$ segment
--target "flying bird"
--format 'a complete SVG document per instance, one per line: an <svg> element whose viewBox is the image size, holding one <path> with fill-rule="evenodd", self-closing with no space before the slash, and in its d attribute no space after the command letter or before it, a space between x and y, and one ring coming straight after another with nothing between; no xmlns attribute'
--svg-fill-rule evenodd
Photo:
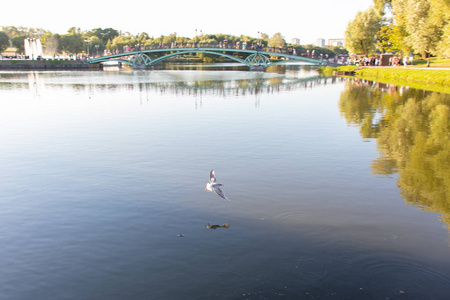
<svg viewBox="0 0 450 300"><path fill-rule="evenodd" d="M222 191L219 187L224 185L216 183L216 179L214 170L211 170L210 174L210 178L209 182L206 185L205 190L209 191L213 191L218 195L223 198L229 200Z"/></svg>

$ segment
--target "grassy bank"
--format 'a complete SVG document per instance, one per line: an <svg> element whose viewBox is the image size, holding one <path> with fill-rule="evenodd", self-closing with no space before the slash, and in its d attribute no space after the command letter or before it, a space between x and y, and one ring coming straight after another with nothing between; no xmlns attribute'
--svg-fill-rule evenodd
<svg viewBox="0 0 450 300"><path fill-rule="evenodd" d="M450 85L450 70L437 70L421 68L385 67L375 67L371 68L366 68L355 70L356 75L362 77L381 78L387 80L397 80L399 79L419 83L431 84Z"/></svg>
<svg viewBox="0 0 450 300"><path fill-rule="evenodd" d="M450 59L443 59L435 58L431 58L430 61L430 68L450 68ZM413 63L414 66L422 67L426 67L428 62L427 63L427 59L421 59L419 60L415 60Z"/></svg>
<svg viewBox="0 0 450 300"><path fill-rule="evenodd" d="M356 77L380 82L407 86L420 89L441 92L450 94L450 70L437 69L446 67L450 64L450 60L446 60L436 60L431 64L432 68L421 67L424 61L415 62L414 66L402 67L369 67L345 66L336 68L326 67L320 69L321 75L330 76L336 71L354 71Z"/></svg>
<svg viewBox="0 0 450 300"><path fill-rule="evenodd" d="M439 92L450 94L450 70L417 69L409 68L398 68L382 67L380 68L377 67L373 68L367 68L356 70L354 75L360 78L391 84L408 86L414 88Z"/></svg>

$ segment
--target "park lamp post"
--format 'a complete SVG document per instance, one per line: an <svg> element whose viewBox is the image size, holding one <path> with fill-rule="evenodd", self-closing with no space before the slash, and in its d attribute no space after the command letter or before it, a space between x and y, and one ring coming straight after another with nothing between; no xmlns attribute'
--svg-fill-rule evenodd
<svg viewBox="0 0 450 300"><path fill-rule="evenodd" d="M97 58L99 55L98 54L99 44L96 44L95 47L97 51Z"/></svg>
<svg viewBox="0 0 450 300"><path fill-rule="evenodd" d="M195 35L194 42L194 46L196 49L198 44L197 35L197 29L195 29Z"/></svg>
<svg viewBox="0 0 450 300"><path fill-rule="evenodd" d="M262 51L262 32L260 31L258 31L258 35L256 49L258 52L261 48Z"/></svg>
<svg viewBox="0 0 450 300"><path fill-rule="evenodd" d="M195 39L197 42L197 31L198 31L196 28L195 30ZM201 36L203 35L203 31L200 29L199 31Z"/></svg>

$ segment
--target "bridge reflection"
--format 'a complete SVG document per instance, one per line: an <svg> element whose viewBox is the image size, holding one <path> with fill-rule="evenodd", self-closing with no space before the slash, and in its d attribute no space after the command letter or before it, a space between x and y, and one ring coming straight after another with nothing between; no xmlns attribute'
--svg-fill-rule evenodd
<svg viewBox="0 0 450 300"><path fill-rule="evenodd" d="M33 93L37 97L45 90L51 86L56 88L69 87L79 92L87 91L91 93L98 92L124 91L131 92L135 91L149 96L156 93L200 98L208 96L218 96L223 98L253 96L257 97L261 95L288 92L303 89L311 89L317 86L337 83L347 79L339 77L328 77L314 76L299 78L296 73L283 75L274 73L254 73L248 78L230 80L232 72L205 72L199 71L185 72L196 75L191 79L182 72L163 71L159 72L137 71L127 74L113 71L100 80L91 80L87 82L71 81L72 76L59 81L52 77L48 77L48 73L30 72L27 76L27 81L11 79L11 86L18 85L22 86L26 84ZM156 80L148 75L151 73L161 75ZM211 77L215 73L220 74L214 79L203 80ZM115 76L120 76L120 80L113 80Z"/></svg>
<svg viewBox="0 0 450 300"><path fill-rule="evenodd" d="M128 85L126 89L137 90L150 94L154 93L165 94L169 94L179 96L191 96L196 97L217 96L225 98L252 96L258 96L266 94L271 94L289 92L302 89L311 89L320 85L334 84L346 80L345 78L330 77L328 78L317 76L312 77L292 79L281 77L247 79L228 81L211 80L199 81L154 82L140 83L132 86ZM121 86L95 87L98 88L113 89L111 88L121 89Z"/></svg>

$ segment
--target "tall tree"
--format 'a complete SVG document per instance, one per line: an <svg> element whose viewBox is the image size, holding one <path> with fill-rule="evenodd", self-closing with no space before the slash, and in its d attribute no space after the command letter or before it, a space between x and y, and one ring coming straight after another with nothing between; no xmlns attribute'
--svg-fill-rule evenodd
<svg viewBox="0 0 450 300"><path fill-rule="evenodd" d="M89 51L88 51L91 55L95 54L100 53L105 49L105 46L100 38L96 36L94 36L90 38L89 41L86 46L89 47ZM84 51L84 46L83 49Z"/></svg>
<svg viewBox="0 0 450 300"><path fill-rule="evenodd" d="M446 20L444 7L439 4L446 4L440 1L432 0L392 0L393 12L398 25L404 27L405 33L404 41L417 53L421 53L424 58L430 56L428 55L438 53L438 45L442 39L444 26L448 23L448 19Z"/></svg>
<svg viewBox="0 0 450 300"><path fill-rule="evenodd" d="M23 53L25 52L24 45L24 40L29 36L25 35L20 35L15 37L11 40L12 46L16 47L17 51L21 53Z"/></svg>
<svg viewBox="0 0 450 300"><path fill-rule="evenodd" d="M370 7L369 9L363 12L358 12L355 17L355 19L348 24L345 34L345 48L349 50L349 52L356 53L362 53L367 55L375 51L376 40L376 36L377 32L381 29L382 22L382 18L378 12L374 7Z"/></svg>
<svg viewBox="0 0 450 300"><path fill-rule="evenodd" d="M386 7L391 7L392 0L373 0L375 9L381 14L384 14Z"/></svg>
<svg viewBox="0 0 450 300"><path fill-rule="evenodd" d="M70 35L82 34L81 33L81 29L76 27L73 27L69 28L69 29L67 33Z"/></svg>
<svg viewBox="0 0 450 300"><path fill-rule="evenodd" d="M433 8L433 15L436 21L441 24L442 28L440 40L437 45L435 50L435 54L446 57L450 57L450 0L431 0L431 4Z"/></svg>
<svg viewBox="0 0 450 300"><path fill-rule="evenodd" d="M80 34L65 34L67 35L62 35L60 38L59 44L60 50L71 53L79 53L83 51L84 39L82 35Z"/></svg>
<svg viewBox="0 0 450 300"><path fill-rule="evenodd" d="M380 30L376 33L377 43L377 47L384 53L389 52L396 53L402 51L402 41L400 33L401 28L393 24L382 26Z"/></svg>
<svg viewBox="0 0 450 300"><path fill-rule="evenodd" d="M281 48L285 48L286 46L286 42L283 36L278 32L279 33L275 33L269 40L269 41L268 45L274 47Z"/></svg>
<svg viewBox="0 0 450 300"><path fill-rule="evenodd" d="M1 31L0 32L0 53L1 53L7 49L8 46L9 48L10 42L8 35L5 32Z"/></svg>
<svg viewBox="0 0 450 300"><path fill-rule="evenodd" d="M11 40L17 36L25 33L23 31L18 29L17 27L13 26L3 26L2 29L2 31L6 33L10 40Z"/></svg>
<svg viewBox="0 0 450 300"><path fill-rule="evenodd" d="M443 33L441 41L438 44L437 49L436 49L438 54L443 56L446 57L450 57L450 23L443 28Z"/></svg>
<svg viewBox="0 0 450 300"><path fill-rule="evenodd" d="M103 44L107 44L108 40L112 40L113 39L117 36L119 36L119 31L115 29L111 28L107 28L103 29L101 28L97 28L92 30L91 29L90 35L93 35L99 37L103 42Z"/></svg>

